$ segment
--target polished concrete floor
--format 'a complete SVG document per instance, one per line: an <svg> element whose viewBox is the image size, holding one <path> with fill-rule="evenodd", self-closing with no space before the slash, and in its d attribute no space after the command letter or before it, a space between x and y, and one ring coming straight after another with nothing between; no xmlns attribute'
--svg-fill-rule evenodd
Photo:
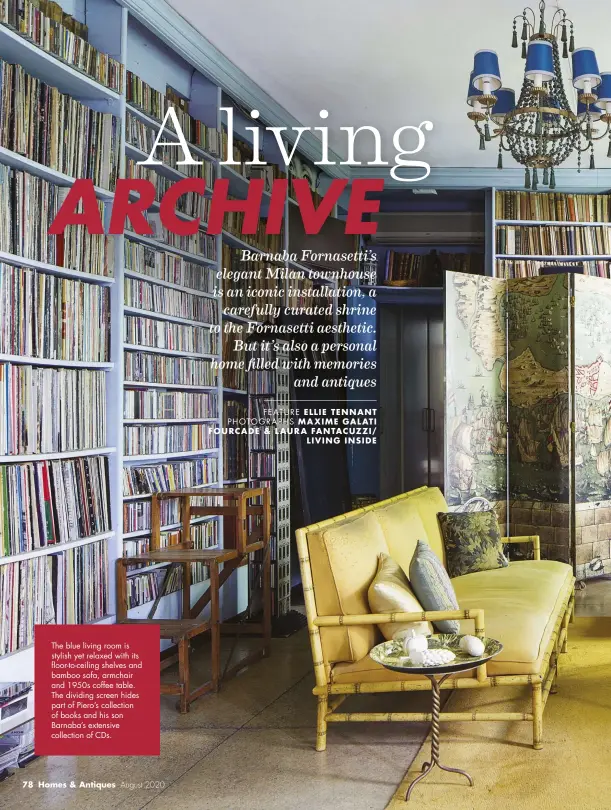
<svg viewBox="0 0 611 810"><path fill-rule="evenodd" d="M274 640L272 657L256 664L225 685L220 694L195 701L188 715L178 715L173 698L162 697L161 757L40 758L0 785L0 808L27 810L141 810L237 810L242 807L251 810L384 810L422 742L425 727L412 724L338 724L329 728L327 752L317 754L313 748L315 733L315 701L311 693L313 678L307 631L303 631L288 639ZM428 695L359 697L345 703L346 710L375 711L403 710L421 711L428 707ZM611 615L611 578L589 582L584 590L577 590L577 614L585 616ZM116 783L115 789L38 787L38 783L82 782ZM196 651L194 678L207 678L207 650ZM23 780L33 781L33 788L23 788Z"/></svg>
<svg viewBox="0 0 611 810"><path fill-rule="evenodd" d="M314 684L307 629L290 638L274 640L272 657L257 663L226 684L218 695L203 697L194 703L189 714L181 716L175 709L175 698L162 697L161 757L57 757L37 759L0 784L0 808L24 810L140 810L237 810L244 808L255 810L384 810L419 748L426 729L421 724L338 724L329 729L327 752L314 751L316 703L311 691ZM429 695L364 696L343 705L358 711L423 710L429 705ZM117 787L103 790L37 787L39 782L115 782ZM196 651L195 684L206 677L206 650ZM33 788L23 788L22 780L33 780Z"/></svg>

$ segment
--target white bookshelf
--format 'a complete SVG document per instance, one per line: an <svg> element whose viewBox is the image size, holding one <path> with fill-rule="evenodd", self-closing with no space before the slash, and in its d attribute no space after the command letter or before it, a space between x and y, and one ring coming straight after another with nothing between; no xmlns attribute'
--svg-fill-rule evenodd
<svg viewBox="0 0 611 810"><path fill-rule="evenodd" d="M487 233L491 254L492 270L491 274L497 277L497 261L544 262L551 264L557 263L562 264L580 262L611 261L611 254L559 254L555 253L543 254L503 253L497 252L497 228L505 226L515 226L533 228L555 227L560 228L607 228L611 227L611 223L597 220L593 221L580 220L576 221L570 220L531 219L513 218L496 218L496 195L506 190L498 188L492 188L490 195L490 210L488 218ZM565 192L555 192L562 196ZM547 192L537 192L542 195Z"/></svg>
<svg viewBox="0 0 611 810"><path fill-rule="evenodd" d="M125 467L204 458L216 454L219 480L200 485L204 496L207 489L222 484L248 484L248 478L223 481L223 448L220 434L218 449L128 456L124 454L124 427L133 425L222 423L224 396L247 397L247 391L224 388L220 372L215 386L196 386L165 383L128 381L124 379L124 356L134 351L207 360L222 359L222 330L219 334L216 355L188 353L126 343L123 338L125 314L205 329L206 323L124 306L124 278L136 279L192 295L214 298L213 294L168 282L124 267L124 244L127 239L216 271L221 268L223 243L261 253L261 249L226 231L215 237L216 259L186 251L153 237L127 231L114 237L114 276L103 276L26 258L7 252L0 252L0 262L33 269L38 272L108 287L110 299L110 356L106 363L77 362L1 354L0 362L31 365L105 370L106 386L107 443L105 447L58 453L0 456L0 464L97 456L107 456L109 467L111 523L109 531L69 543L55 545L22 554L0 557L0 566L97 542L107 543L109 592L108 612L97 623L108 623L114 621L115 561L123 552L123 540L148 533L123 533L123 503L151 500L150 493L123 497L122 473ZM221 87L207 78L151 32L117 0L88 0L86 9L91 43L120 61L149 84L164 93L167 83L190 99L190 113L206 125L221 128L220 106L226 106ZM0 57L22 65L28 72L96 110L114 114L121 121L119 178L125 176L126 159L143 159L146 153L125 142L125 119L128 112L156 132L161 123L127 101L126 90L115 92L16 33L0 24ZM126 389L148 389L217 392L217 416L213 418L157 420L123 419L123 394ZM0 148L0 162L67 189L76 179L5 148ZM33 648L29 646L0 657L0 681L33 681ZM245 197L250 181L229 166L220 167L219 159L198 145L189 144L195 158L211 162L215 178L228 177L232 194ZM220 606L224 616L233 616L245 608L248 589L247 570L239 570L237 589L225 587ZM162 618L179 615L180 592L162 597L157 615ZM114 195L111 189L96 188L96 197L104 203L106 225ZM185 174L163 163L155 169L170 179L184 179ZM84 5L62 0L65 10L83 21ZM222 299L218 298L218 324L222 327L224 321L241 319L222 314ZM147 616L150 604L135 607L130 615L137 617ZM204 592L207 582L192 585L193 601ZM285 248L288 244L288 209L293 200L288 200L285 209ZM219 539L222 544L222 518L219 519Z"/></svg>

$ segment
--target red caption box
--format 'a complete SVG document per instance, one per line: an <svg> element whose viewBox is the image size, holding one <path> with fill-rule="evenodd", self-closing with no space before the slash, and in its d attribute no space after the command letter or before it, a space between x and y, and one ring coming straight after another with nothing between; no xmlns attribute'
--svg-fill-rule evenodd
<svg viewBox="0 0 611 810"><path fill-rule="evenodd" d="M159 627L155 625L35 625L35 754L40 755L160 755L160 741Z"/></svg>

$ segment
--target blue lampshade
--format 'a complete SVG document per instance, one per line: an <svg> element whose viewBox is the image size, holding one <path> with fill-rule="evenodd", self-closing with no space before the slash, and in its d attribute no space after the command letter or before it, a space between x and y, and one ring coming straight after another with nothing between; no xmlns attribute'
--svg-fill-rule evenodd
<svg viewBox="0 0 611 810"><path fill-rule="evenodd" d="M493 92L502 86L498 57L496 51L486 50L481 50L476 52L474 58L473 83L478 90L484 92L486 83L489 85L487 89L491 92Z"/></svg>
<svg viewBox="0 0 611 810"><path fill-rule="evenodd" d="M597 91L598 99L598 104L605 103L611 103L611 72L603 72L599 75L601 76L601 83L598 87Z"/></svg>
<svg viewBox="0 0 611 810"><path fill-rule="evenodd" d="M467 102L470 106L474 106L474 104L477 99L477 97L482 95L482 91L479 90L474 86L473 81L474 74L472 70L470 75L469 86L467 97Z"/></svg>
<svg viewBox="0 0 611 810"><path fill-rule="evenodd" d="M597 102L597 104L590 104L589 108L591 120L598 120L602 114L604 110L599 107ZM578 100L577 115L582 121L586 117L588 108L587 105Z"/></svg>
<svg viewBox="0 0 611 810"><path fill-rule="evenodd" d="M515 93L513 89L502 87L495 92L497 100L492 109L491 114L492 119L498 123L502 123L507 113L515 108Z"/></svg>
<svg viewBox="0 0 611 810"><path fill-rule="evenodd" d="M597 62L596 56L592 48L585 47L576 49L572 55L573 77L573 86L580 90L584 90L597 87L601 83L601 78ZM586 88L586 84L589 84L589 88Z"/></svg>
<svg viewBox="0 0 611 810"><path fill-rule="evenodd" d="M554 77L554 73L553 52L551 43L544 40L536 40L530 42L528 49L525 72L525 77L537 84L542 81L548 81Z"/></svg>

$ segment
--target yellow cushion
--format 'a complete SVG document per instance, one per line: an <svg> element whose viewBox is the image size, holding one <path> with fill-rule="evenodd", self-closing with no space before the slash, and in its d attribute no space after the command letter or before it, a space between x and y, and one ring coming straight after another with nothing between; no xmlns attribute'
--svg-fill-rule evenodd
<svg viewBox="0 0 611 810"><path fill-rule="evenodd" d="M382 528L392 559L401 566L401 567L408 578L410 565L418 540L422 539L428 542L428 536L413 496L408 496L387 506L375 510L375 514Z"/></svg>
<svg viewBox="0 0 611 810"><path fill-rule="evenodd" d="M408 500L418 511L426 532L426 540L433 551L446 567L445 548L437 516L437 512L448 512L448 507L444 497L439 488L434 487L420 490L409 496Z"/></svg>
<svg viewBox="0 0 611 810"><path fill-rule="evenodd" d="M488 664L489 674L533 674L538 673L560 609L572 587L573 573L569 565L554 561L518 561L510 563L507 567L469 574L451 579L461 609L483 608L486 635L502 642L504 646L503 651ZM473 621L463 621L461 625L461 633L473 633Z"/></svg>
<svg viewBox="0 0 611 810"><path fill-rule="evenodd" d="M452 579L461 609L484 608L485 634L504 643L504 650L487 664L488 675L526 675L540 673L544 657L556 622L573 586L573 573L571 567L563 563L552 561L519 561L510 563L508 567L465 575ZM425 676L411 676L388 670L376 663L367 655L357 662L336 664L331 671L331 683L361 683L416 680ZM461 622L461 633L473 633L473 620ZM475 671L469 671L456 677L475 677Z"/></svg>
<svg viewBox="0 0 611 810"><path fill-rule="evenodd" d="M401 567L388 554L380 554L377 573L368 590L368 602L372 613L381 613L397 611L412 612L421 612L423 608L410 588L407 578ZM392 639L395 633L404 630L412 630L419 634L429 635L433 632L430 623L425 621L395 622L378 625L382 635L387 639Z"/></svg>
<svg viewBox="0 0 611 810"><path fill-rule="evenodd" d="M341 521L322 531L308 533L308 544L317 612L319 616L361 614L370 613L367 597L368 589L377 571L378 556L382 553L388 553L388 548L381 528L373 513L368 512L350 520ZM375 625L363 627L320 628L324 659L328 663L339 661L357 661L367 654L376 641L378 633Z"/></svg>

